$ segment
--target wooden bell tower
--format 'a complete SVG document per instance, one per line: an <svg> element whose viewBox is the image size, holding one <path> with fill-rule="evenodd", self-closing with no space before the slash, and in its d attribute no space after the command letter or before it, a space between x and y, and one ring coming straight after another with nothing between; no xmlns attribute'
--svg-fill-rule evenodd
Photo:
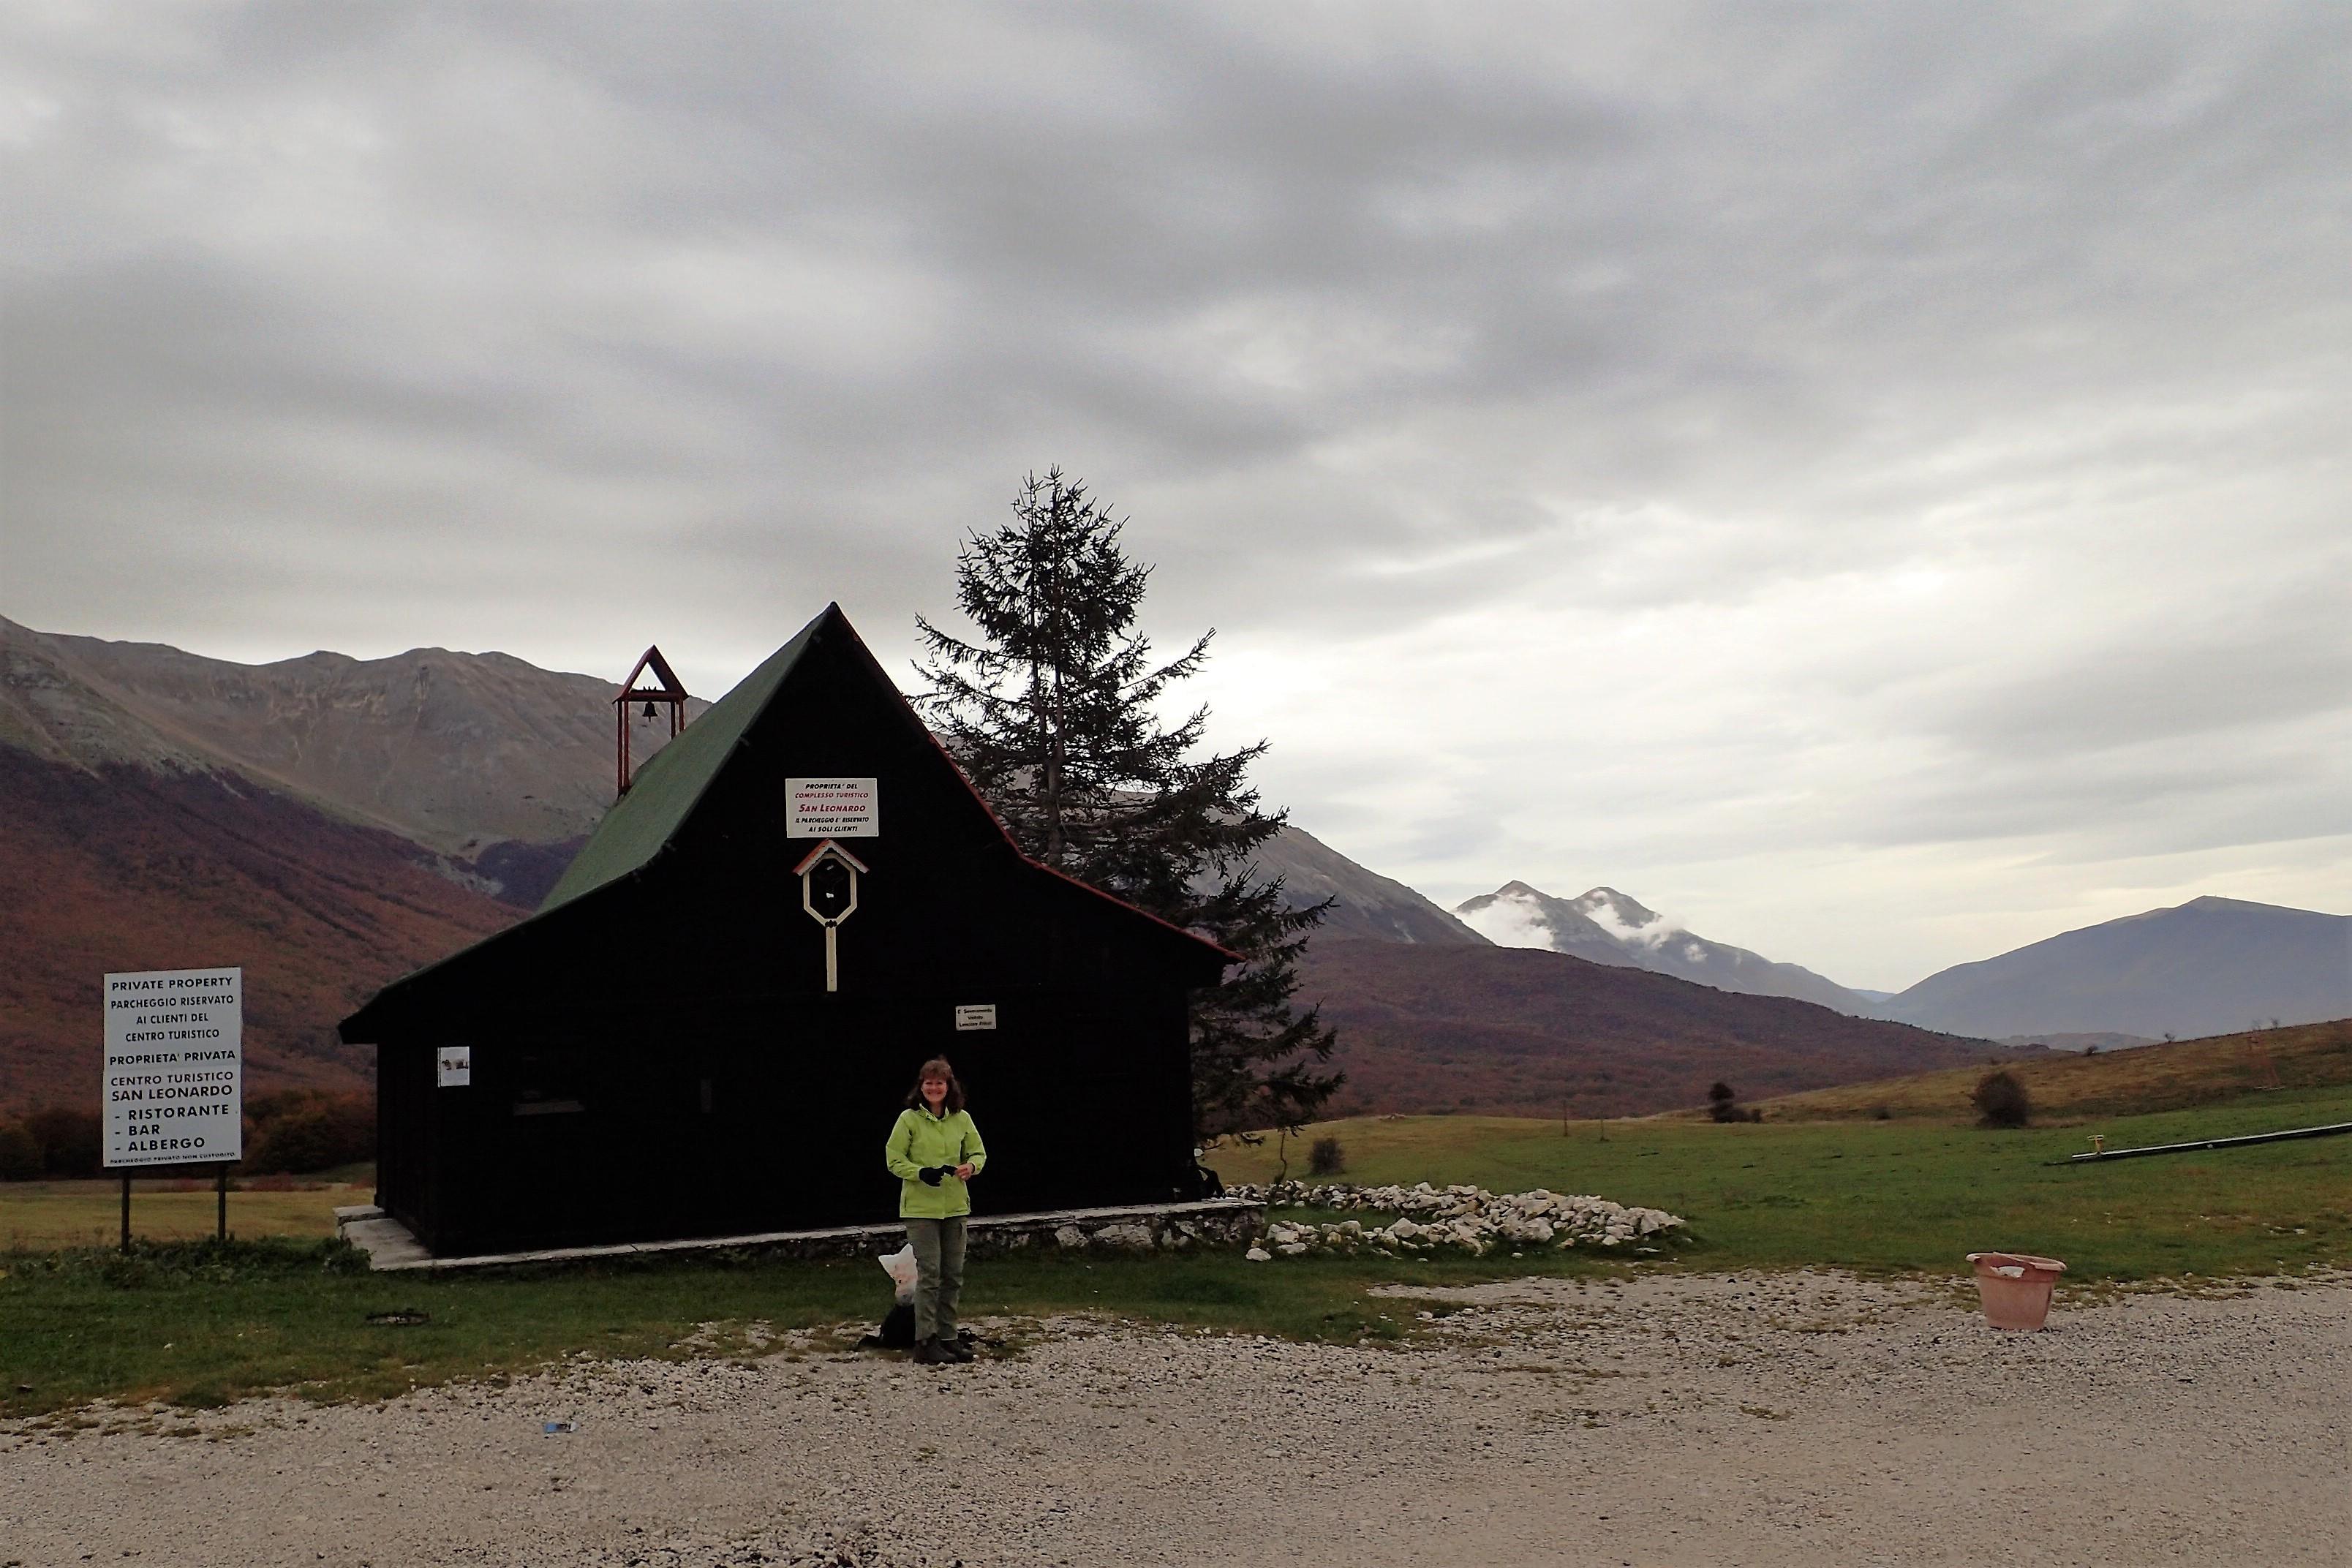
<svg viewBox="0 0 2352 1568"><path fill-rule="evenodd" d="M650 721L657 716L656 703L667 706L670 738L675 739L684 729L688 695L656 645L648 647L629 674L614 701L617 720L617 798L627 794L632 783L631 747L632 705L644 703L642 717ZM652 683L640 685L640 677L651 676Z"/></svg>

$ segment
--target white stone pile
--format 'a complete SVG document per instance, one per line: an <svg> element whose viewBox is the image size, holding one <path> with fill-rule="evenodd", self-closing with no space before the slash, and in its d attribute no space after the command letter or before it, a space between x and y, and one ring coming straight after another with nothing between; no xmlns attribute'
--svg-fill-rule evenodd
<svg viewBox="0 0 2352 1568"><path fill-rule="evenodd" d="M1499 1194L1474 1185L1361 1186L1281 1182L1267 1186L1242 1185L1227 1189L1230 1195L1262 1202L1272 1207L1305 1207L1400 1215L1386 1226L1351 1219L1319 1225L1300 1221L1276 1221L1246 1256L1255 1261L1318 1252L1408 1254L1457 1251L1479 1257L1496 1249L1562 1248L1582 1246L1615 1247L1683 1227L1685 1219L1658 1209L1622 1205L1594 1195L1562 1195L1544 1190Z"/></svg>

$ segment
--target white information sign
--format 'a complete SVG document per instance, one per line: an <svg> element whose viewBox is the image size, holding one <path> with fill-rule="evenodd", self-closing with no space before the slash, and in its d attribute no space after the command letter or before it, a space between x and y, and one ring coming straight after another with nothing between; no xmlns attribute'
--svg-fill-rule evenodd
<svg viewBox="0 0 2352 1568"><path fill-rule="evenodd" d="M875 777L787 777L787 833L790 837L827 838L878 838L878 793Z"/></svg>
<svg viewBox="0 0 2352 1568"><path fill-rule="evenodd" d="M471 1046L449 1046L439 1048L436 1060L436 1086L444 1088L470 1086L471 1068Z"/></svg>
<svg viewBox="0 0 2352 1568"><path fill-rule="evenodd" d="M958 1030L994 1030L997 1026L996 1006L992 1004L980 1005L959 1005L954 1008L955 1026Z"/></svg>
<svg viewBox="0 0 2352 1568"><path fill-rule="evenodd" d="M235 1162L242 1157L241 967L110 974L105 975L103 1163L107 1167Z"/></svg>

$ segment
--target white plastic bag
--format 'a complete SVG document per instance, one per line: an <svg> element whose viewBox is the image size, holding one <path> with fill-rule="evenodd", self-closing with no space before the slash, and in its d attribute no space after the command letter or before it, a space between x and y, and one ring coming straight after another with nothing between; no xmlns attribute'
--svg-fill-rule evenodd
<svg viewBox="0 0 2352 1568"><path fill-rule="evenodd" d="M910 1243L896 1253L883 1256L877 1260L894 1281L897 1301L909 1304L914 1299L917 1286L918 1268L913 1248Z"/></svg>

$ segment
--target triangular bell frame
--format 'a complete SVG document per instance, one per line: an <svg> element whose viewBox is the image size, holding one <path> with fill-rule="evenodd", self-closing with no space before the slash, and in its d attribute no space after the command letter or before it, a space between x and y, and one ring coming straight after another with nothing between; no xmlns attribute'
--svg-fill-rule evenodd
<svg viewBox="0 0 2352 1568"><path fill-rule="evenodd" d="M676 738L684 729L688 694L656 646L649 646L632 669L614 700L616 707L616 799L626 795L632 784L631 748L631 706L636 702L667 704L669 713L671 740ZM641 686L638 679L650 670L656 684Z"/></svg>

